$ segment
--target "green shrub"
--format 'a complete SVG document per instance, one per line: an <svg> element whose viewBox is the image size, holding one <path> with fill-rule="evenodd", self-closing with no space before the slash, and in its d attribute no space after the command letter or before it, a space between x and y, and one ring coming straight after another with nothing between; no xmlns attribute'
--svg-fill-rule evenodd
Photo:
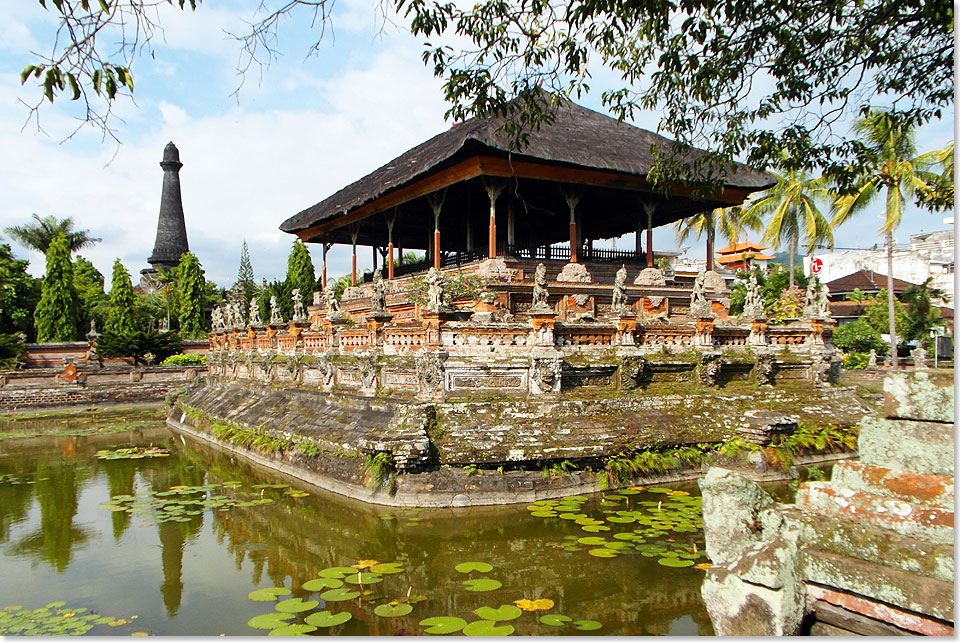
<svg viewBox="0 0 960 642"><path fill-rule="evenodd" d="M206 355L178 353L170 356L163 360L162 365L179 365L183 366L202 365L206 365Z"/></svg>
<svg viewBox="0 0 960 642"><path fill-rule="evenodd" d="M848 369L864 369L869 362L869 355L861 352L850 352L843 355L843 368Z"/></svg>
<svg viewBox="0 0 960 642"><path fill-rule="evenodd" d="M104 357L133 357L135 363L147 365L164 361L168 357L182 351L182 341L175 332L164 332L131 330L119 332L104 331L98 336L96 346L98 353Z"/></svg>
<svg viewBox="0 0 960 642"><path fill-rule="evenodd" d="M17 334L4 334L0 333L0 369L14 369L25 363L26 345L21 335Z"/></svg>
<svg viewBox="0 0 960 642"><path fill-rule="evenodd" d="M850 323L837 327L833 333L833 344L847 352L869 353L872 348L880 355L886 354L889 344L881 338L881 333L864 318L860 318Z"/></svg>

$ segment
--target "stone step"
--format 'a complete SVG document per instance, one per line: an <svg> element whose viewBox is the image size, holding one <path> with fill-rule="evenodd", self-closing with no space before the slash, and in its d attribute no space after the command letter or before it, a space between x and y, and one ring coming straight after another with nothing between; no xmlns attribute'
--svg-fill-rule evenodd
<svg viewBox="0 0 960 642"><path fill-rule="evenodd" d="M931 474L921 474L905 471L898 471L888 468L849 460L840 462L834 466L832 473L832 484L834 488L851 490L898 499L906 502L953 510L955 500L954 487L954 477L945 475Z"/></svg>
<svg viewBox="0 0 960 642"><path fill-rule="evenodd" d="M917 371L918 372L892 374L885 378L883 385L884 389L884 410L887 417L929 421L954 422L954 390L951 377L933 376L929 372Z"/></svg>
<svg viewBox="0 0 960 642"><path fill-rule="evenodd" d="M844 488L836 489L828 482L808 482L801 485L796 498L797 506L817 514L848 520L888 529L903 535L935 542L952 542L954 538L954 511L930 507Z"/></svg>
<svg viewBox="0 0 960 642"><path fill-rule="evenodd" d="M791 506L782 512L790 521L803 525L803 545L840 556L854 558L941 581L952 582L954 577L954 543L933 542L905 536L888 529L823 515Z"/></svg>
<svg viewBox="0 0 960 642"><path fill-rule="evenodd" d="M954 476L954 425L950 423L940 423L884 419L873 417L864 417L861 422L858 449L862 463L898 470Z"/></svg>
<svg viewBox="0 0 960 642"><path fill-rule="evenodd" d="M919 576L882 565L807 547L802 553L800 573L807 583L814 583L826 588L836 588L910 611L934 617L951 624L954 620L954 599L953 583Z"/></svg>

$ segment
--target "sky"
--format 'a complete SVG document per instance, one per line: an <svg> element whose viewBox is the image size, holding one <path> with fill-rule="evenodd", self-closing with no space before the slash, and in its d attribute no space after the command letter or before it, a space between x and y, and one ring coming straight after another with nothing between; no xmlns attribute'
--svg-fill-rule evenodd
<svg viewBox="0 0 960 642"><path fill-rule="evenodd" d="M381 18L371 0L339 0L317 56L306 57L308 46L317 36L305 16L281 22L278 47L283 55L264 72L248 74L241 89L237 69L240 46L225 33L239 30L256 14L257 0L204 0L194 13L163 4L157 11L163 29L134 64L135 97L117 99L113 124L120 143L87 126L74 135L80 114L78 104L63 99L41 107L38 119L31 119L29 107L41 96L35 84L21 85L18 73L51 45L56 23L35 1L10 4L0 27L0 242L10 242L1 229L29 221L32 213L70 218L103 242L81 251L109 280L114 259L119 258L136 279L154 245L162 181L161 152L168 141L176 142L183 164L180 179L189 245L202 263L207 278L227 288L236 280L242 241L247 241L256 278L283 279L293 237L277 229L285 219L312 205L450 126L444 119L443 83L421 62L422 41ZM868 247L881 243L882 201L835 232L836 247ZM947 229L943 215L910 208L894 239L904 243L910 233ZM917 139L919 151L940 148L955 136L952 110L944 121L921 128ZM617 80L610 73L597 69L591 92L577 101L601 112L600 91ZM350 272L349 247L339 246L328 254L330 277ZM31 274L43 275L43 257L13 242L15 255L29 259ZM677 248L672 227L654 230L656 249ZM645 111L632 124L655 131L656 115ZM688 256L703 258L703 243L687 240ZM358 249L360 267L372 264L369 247ZM319 274L320 246L310 247ZM632 234L618 241L619 247L633 247Z"/></svg>

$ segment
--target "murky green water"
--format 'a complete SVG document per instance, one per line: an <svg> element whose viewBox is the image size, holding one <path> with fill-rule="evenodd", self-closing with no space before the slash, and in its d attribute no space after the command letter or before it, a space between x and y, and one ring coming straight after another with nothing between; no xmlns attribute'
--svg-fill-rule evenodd
<svg viewBox="0 0 960 642"><path fill-rule="evenodd" d="M351 614L345 623L318 628L313 635L424 635L420 620L440 616L458 617L469 623L483 619L473 611L510 605L519 600L550 600L554 606L496 623L518 634L555 635L707 635L713 633L700 596L704 541L699 527L695 484L670 486L692 494L639 491L615 493L551 505L438 510L380 509L308 488L304 497L291 479L254 469L216 453L183 444L161 425L138 424L135 431L0 440L0 608L19 604L33 610L56 600L114 618L111 623L94 626L89 634L263 635L268 632L247 626L253 616L273 612L278 602L255 602L246 596L255 589L280 586L293 590L279 600L299 597L319 604L287 620L300 623L319 611ZM362 588L352 574L328 572L345 589L362 595L345 601L319 599L330 587L308 592L301 586L328 568L368 564L398 562L403 572L368 575ZM168 458L97 460L96 450L151 444L170 449ZM457 564L484 561L493 569L458 572ZM493 619L517 615L514 608L480 612ZM598 630L577 630L574 623L588 620L601 623ZM544 615L565 615L556 627L540 621Z"/></svg>

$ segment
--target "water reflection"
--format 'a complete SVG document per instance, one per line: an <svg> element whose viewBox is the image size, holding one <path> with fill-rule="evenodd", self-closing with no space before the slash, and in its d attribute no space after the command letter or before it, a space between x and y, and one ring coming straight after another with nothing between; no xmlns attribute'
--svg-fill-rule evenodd
<svg viewBox="0 0 960 642"><path fill-rule="evenodd" d="M423 634L417 622L431 616L455 615L472 621L474 608L549 597L556 605L552 612L603 622L601 633L623 635L712 634L700 594L702 572L691 568L665 569L653 559L631 553L607 560L561 549L570 536L588 536L570 521L532 518L524 506L437 510L385 509L361 504L312 489L310 497L294 498L275 488L255 491L275 500L272 504L207 511L183 521L148 522L149 515L96 510L109 497L167 491L174 487L239 481L249 493L255 484L278 482L278 475L245 466L209 449L167 438L172 457L160 459L98 461L92 458L95 448L81 441L73 457L64 457L59 446L46 458L33 455L0 458L0 540L14 542L4 549L0 570L11 582L0 583L0 607L24 601L39 606L70 593L83 596L91 608L139 613L138 625L155 634L183 635L250 634L245 621L273 607L245 598L253 588L283 584L303 596L301 586L326 567L349 565L363 559L402 563L407 571L369 587L375 597L393 599L424 595L409 616L385 619L372 614L372 603L340 602L330 605L335 611L350 610L354 619L331 632L341 635ZM457 563L475 560L490 562L503 588L490 593L469 593L461 583L468 577L453 570ZM36 572L18 567L18 559L42 560L62 576L63 583L51 593ZM518 634L572 634L571 628L553 629L526 615L515 622ZM600 517L602 508L592 499L582 511ZM111 446L132 445L133 440L116 437ZM9 584L20 583L25 589L19 592ZM700 533L674 536L702 538Z"/></svg>

